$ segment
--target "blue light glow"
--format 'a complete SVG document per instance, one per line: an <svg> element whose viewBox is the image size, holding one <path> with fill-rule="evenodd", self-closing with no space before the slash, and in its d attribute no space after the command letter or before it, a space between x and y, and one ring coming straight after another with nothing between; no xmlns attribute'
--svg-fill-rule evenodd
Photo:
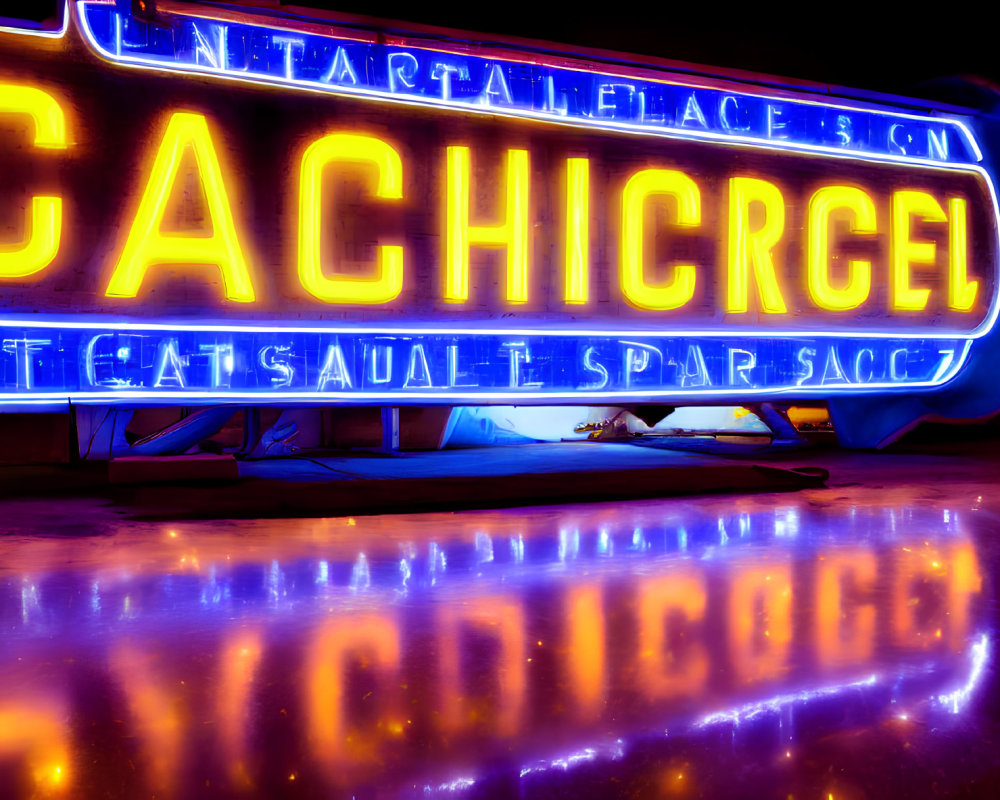
<svg viewBox="0 0 1000 800"><path fill-rule="evenodd" d="M969 676L964 685L949 693L942 694L937 696L938 702L954 714L960 713L967 705L973 693L983 677L990 653L990 641L987 633L981 633L970 649L971 668Z"/></svg>
<svg viewBox="0 0 1000 800"><path fill-rule="evenodd" d="M735 708L706 715L695 723L695 727L706 727L726 722L738 725L742 721L753 719L761 714L779 712L785 707L796 703L805 702L819 698L836 696L850 691L873 686L879 681L879 676L874 674L860 680L800 691L795 693L782 694L760 701L748 703Z"/></svg>
<svg viewBox="0 0 1000 800"><path fill-rule="evenodd" d="M730 142L777 144L785 148L840 154L869 153L917 163L976 163L982 157L968 129L959 120L734 91L671 76L639 77L606 67L600 70L550 65L534 54L511 58L445 51L439 42L376 42L371 34L357 33L354 38L294 29L291 20L280 27L204 17L194 13L166 13L173 25L152 25L119 13L112 4L82 0L77 3L78 18L87 40L105 59L133 67L215 75L243 81L280 84L301 89L460 109L464 111L541 119L554 122Z"/></svg>
<svg viewBox="0 0 1000 800"><path fill-rule="evenodd" d="M785 393L826 395L875 389L909 389L942 385L958 373L967 356L969 342L959 335L951 338L889 336L840 338L819 334L754 336L685 334L629 334L628 340L606 332L466 330L462 331L331 328L306 332L290 329L155 325L104 326L104 332L53 324L43 329L7 320L0 360L0 400L71 399L76 402L139 400L373 401L416 402L424 401L493 402L506 398L541 402L567 398L596 401L626 398L775 395ZM756 367L732 375L727 356L733 348L755 353ZM516 335L533 359L512 371L510 337ZM412 375L410 351L421 347L428 370ZM626 356L640 337L650 356L637 364ZM449 365L456 356L462 365L462 384L451 386ZM607 376L602 389L591 388L596 362ZM862 373L852 369L861 350L871 355ZM228 355L224 360L213 356L222 348Z"/></svg>

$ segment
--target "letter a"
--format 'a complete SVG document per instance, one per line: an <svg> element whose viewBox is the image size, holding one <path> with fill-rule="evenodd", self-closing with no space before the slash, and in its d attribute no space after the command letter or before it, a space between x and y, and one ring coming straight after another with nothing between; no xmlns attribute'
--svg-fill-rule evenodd
<svg viewBox="0 0 1000 800"><path fill-rule="evenodd" d="M136 297L148 268L157 264L217 265L222 274L226 299L239 302L253 302L255 297L246 262L239 244L222 173L205 117L199 114L179 112L171 116L153 163L149 180L144 191L123 251L113 273L106 292L107 296ZM178 173L183 154L188 147L193 150L212 228L211 236L184 234L163 234L160 229L170 194Z"/></svg>

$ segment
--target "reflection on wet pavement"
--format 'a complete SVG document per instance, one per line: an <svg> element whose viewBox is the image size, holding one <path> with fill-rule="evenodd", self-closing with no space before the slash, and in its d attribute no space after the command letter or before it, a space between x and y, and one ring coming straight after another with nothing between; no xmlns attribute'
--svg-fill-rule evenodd
<svg viewBox="0 0 1000 800"><path fill-rule="evenodd" d="M885 797L897 785L888 764L899 746L933 749L935 735L962 749L961 725L980 743L992 731L971 721L994 644L972 507L909 502L898 493L850 503L812 504L802 495L684 499L450 514L219 523L124 523L113 535L7 538L0 562L0 611L5 645L0 656L0 779L9 796L124 797L629 796ZM997 768L977 761L980 780L997 780ZM945 788L962 776L940 777Z"/></svg>

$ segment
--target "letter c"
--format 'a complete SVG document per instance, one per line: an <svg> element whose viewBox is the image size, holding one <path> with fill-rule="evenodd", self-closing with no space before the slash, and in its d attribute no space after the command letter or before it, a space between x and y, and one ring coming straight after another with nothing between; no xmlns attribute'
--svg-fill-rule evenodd
<svg viewBox="0 0 1000 800"><path fill-rule="evenodd" d="M37 273L51 263L58 252L62 225L62 198L57 196L32 196L31 210L25 222L25 239L13 245L0 243L0 278L21 278ZM5 84L0 84L0 113L24 114L31 117L34 125L34 147L48 149L67 149L67 137L64 112L57 100L48 93L33 87Z"/></svg>

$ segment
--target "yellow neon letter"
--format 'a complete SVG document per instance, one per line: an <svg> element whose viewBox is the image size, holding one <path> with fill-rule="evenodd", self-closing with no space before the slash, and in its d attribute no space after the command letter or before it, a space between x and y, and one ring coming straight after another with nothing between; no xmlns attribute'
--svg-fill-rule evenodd
<svg viewBox="0 0 1000 800"><path fill-rule="evenodd" d="M946 216L936 199L925 192L909 190L895 191L892 196L891 247L892 273L892 310L921 310L927 306L930 289L915 289L910 286L910 265L914 263L923 264L934 264L936 259L936 246L934 242L915 242L910 240L910 216L915 215L928 222L946 222Z"/></svg>
<svg viewBox="0 0 1000 800"><path fill-rule="evenodd" d="M872 199L860 189L848 186L825 186L814 193L809 202L807 262L809 295L817 306L826 310L840 311L858 308L869 296L871 280L871 262L862 260L848 260L848 280L844 288L834 288L829 281L829 221L832 210L843 208L850 210L853 215L851 233L876 233L876 211Z"/></svg>
<svg viewBox="0 0 1000 800"><path fill-rule="evenodd" d="M744 312L748 311L749 271L751 266L758 287L762 310L768 313L786 313L786 308L777 279L771 251L783 234L785 211L783 198L777 186L766 181L745 177L732 177L730 181L730 197L728 230L729 256L727 312ZM763 204L764 223L757 231L750 232L750 207L755 202Z"/></svg>
<svg viewBox="0 0 1000 800"><path fill-rule="evenodd" d="M588 301L589 257L589 158L568 158L567 162L566 249L565 300L566 304L583 304Z"/></svg>
<svg viewBox="0 0 1000 800"><path fill-rule="evenodd" d="M31 198L31 211L25 221L24 240L14 244L0 244L0 278L17 278L29 276L43 269L55 258L59 247L62 223L62 197L36 196ZM57 100L42 90L32 87L0 84L0 113L24 114L31 117L34 125L34 146L49 149L64 149L68 146L64 113Z"/></svg>
<svg viewBox="0 0 1000 800"><path fill-rule="evenodd" d="M643 266L645 204L650 196L664 196L677 198L677 225L688 227L700 225L700 192L694 181L683 173L675 170L647 169L633 174L626 184L622 197L621 284L626 301L639 308L653 310L667 310L681 307L692 299L696 281L695 266L687 264L675 266L673 280L666 285L652 286L646 283Z"/></svg>
<svg viewBox="0 0 1000 800"><path fill-rule="evenodd" d="M403 284L403 247L379 245L377 249L376 278L359 278L347 275L323 276L320 248L322 199L321 186L324 167L333 162L374 164L378 171L377 198L402 199L402 165L398 152L387 143L377 138L353 134L331 134L311 144L303 155L301 170L298 244L299 248L299 276L304 287L317 298L329 302L372 304L389 302L400 294Z"/></svg>
<svg viewBox="0 0 1000 800"><path fill-rule="evenodd" d="M470 152L468 147L452 146L447 148L447 207L445 300L452 302L465 302L469 294L469 249L472 244L506 248L507 266L506 299L513 303L525 303L528 299L528 222L530 179L528 151L512 149L507 151L506 218L502 224L494 226L473 226L469 224L470 166Z"/></svg>
<svg viewBox="0 0 1000 800"><path fill-rule="evenodd" d="M144 191L123 251L106 290L106 296L136 297L148 268L157 264L216 265L221 270L227 300L251 303L255 298L246 262L239 244L222 172L205 117L196 113L178 112L172 114L154 160L149 180ZM189 146L194 153L212 227L212 236L195 236L188 234L163 234L160 230L171 189L175 181L183 154Z"/></svg>
<svg viewBox="0 0 1000 800"><path fill-rule="evenodd" d="M969 311L975 303L978 287L978 281L968 281L967 276L967 200L960 198L950 198L948 202L949 236L949 308L961 311Z"/></svg>

